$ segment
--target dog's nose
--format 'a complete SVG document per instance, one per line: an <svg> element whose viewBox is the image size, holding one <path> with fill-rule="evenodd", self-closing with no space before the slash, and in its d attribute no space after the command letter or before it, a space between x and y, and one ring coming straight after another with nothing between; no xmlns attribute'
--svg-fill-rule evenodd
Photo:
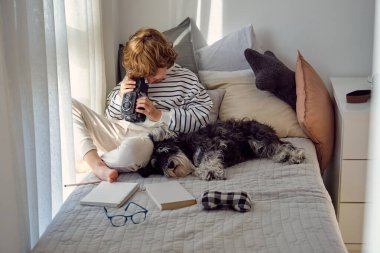
<svg viewBox="0 0 380 253"><path fill-rule="evenodd" d="M174 169L175 167L175 165L173 161L170 161L168 165L168 169Z"/></svg>

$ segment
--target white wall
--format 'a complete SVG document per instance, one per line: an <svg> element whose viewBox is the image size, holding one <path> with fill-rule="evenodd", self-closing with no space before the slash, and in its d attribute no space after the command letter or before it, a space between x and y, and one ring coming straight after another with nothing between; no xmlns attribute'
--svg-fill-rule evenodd
<svg viewBox="0 0 380 253"><path fill-rule="evenodd" d="M367 183L366 202L368 202L367 207L365 210L364 237L364 245L365 252L371 253L380 252L380 242L379 238L380 230L380 185L378 181L380 177L380 159L379 155L380 151L380 134L379 130L380 124L380 1L376 0L375 17L374 42L373 65L372 71L375 77L371 97L371 118L369 154L371 161L368 166Z"/></svg>
<svg viewBox="0 0 380 253"><path fill-rule="evenodd" d="M282 61L294 70L296 58L296 50L299 49L304 56L316 69L328 87L330 87L329 76L368 76L371 71L374 14L374 0L313 0L206 0L141 0L137 1L129 0L112 0L118 12L112 14L118 16L118 28L114 31L119 43L124 43L132 33L142 26L152 27L163 31L175 26L188 16L192 17L197 22L202 33L208 41L213 41L247 24L253 24L259 42L263 48L274 51ZM111 26L106 29L113 29ZM114 50L118 50L115 45Z"/></svg>

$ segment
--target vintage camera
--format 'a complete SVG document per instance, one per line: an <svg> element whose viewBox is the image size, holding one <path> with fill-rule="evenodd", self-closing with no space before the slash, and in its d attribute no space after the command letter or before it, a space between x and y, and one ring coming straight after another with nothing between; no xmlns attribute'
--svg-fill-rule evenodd
<svg viewBox="0 0 380 253"><path fill-rule="evenodd" d="M138 98L148 96L148 86L145 81L145 78L135 78L136 83L136 87L135 88L132 92L128 92L124 94L122 101L121 109L121 113L125 120L132 122L141 122L145 121L146 116L144 114L138 113L135 111L136 107L136 102Z"/></svg>

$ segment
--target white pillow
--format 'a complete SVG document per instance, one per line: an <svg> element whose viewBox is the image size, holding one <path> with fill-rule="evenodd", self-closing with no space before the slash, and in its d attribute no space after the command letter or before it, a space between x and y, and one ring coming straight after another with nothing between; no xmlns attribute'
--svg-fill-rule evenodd
<svg viewBox="0 0 380 253"><path fill-rule="evenodd" d="M201 82L206 88L207 89L211 89L206 85L210 83L212 87L215 83L232 83L251 84L255 82L255 78L254 73L251 69L244 69L246 70L228 71L211 71L205 70L199 71L199 77Z"/></svg>
<svg viewBox="0 0 380 253"><path fill-rule="evenodd" d="M269 92L260 90L256 88L254 75L252 70L245 70L241 71L224 72L216 71L198 71L203 84L209 89L225 89L226 91L219 110L219 117L221 120L236 119L242 119L244 118L253 119L273 127L279 137L307 137L299 125L295 111L286 103L279 99Z"/></svg>
<svg viewBox="0 0 380 253"><path fill-rule="evenodd" d="M200 49L195 52L198 68L200 70L230 71L241 70L250 68L249 64L248 64L244 55L244 50L248 48L254 49L258 48L257 47L256 37L252 25L249 25L227 35L221 39L217 41L211 45L204 47Z"/></svg>

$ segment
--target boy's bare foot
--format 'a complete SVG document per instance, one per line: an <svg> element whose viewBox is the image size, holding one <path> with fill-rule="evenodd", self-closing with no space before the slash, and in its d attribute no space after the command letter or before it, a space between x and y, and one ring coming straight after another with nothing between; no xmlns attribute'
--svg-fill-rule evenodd
<svg viewBox="0 0 380 253"><path fill-rule="evenodd" d="M100 165L102 166L97 166L94 168L93 169L94 174L100 179L105 181L112 182L116 181L118 174L117 170L113 169L111 169L105 165Z"/></svg>
<svg viewBox="0 0 380 253"><path fill-rule="evenodd" d="M89 166L97 177L102 180L110 182L115 182L118 176L118 171L114 169L109 168L99 156L96 150L94 149L86 153L83 159L84 159Z"/></svg>

